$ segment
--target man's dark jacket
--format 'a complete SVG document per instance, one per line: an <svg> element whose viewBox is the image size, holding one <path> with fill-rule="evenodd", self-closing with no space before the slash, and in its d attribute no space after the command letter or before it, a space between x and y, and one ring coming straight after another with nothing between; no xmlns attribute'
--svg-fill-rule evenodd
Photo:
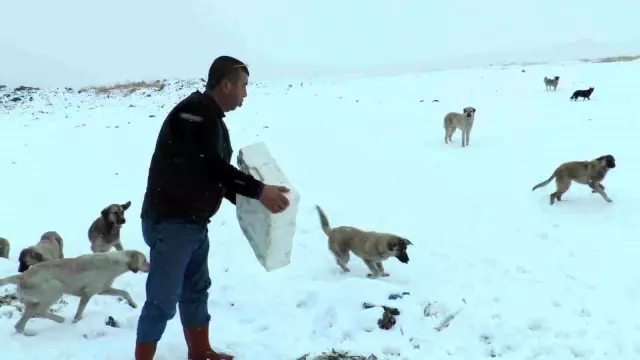
<svg viewBox="0 0 640 360"><path fill-rule="evenodd" d="M264 184L231 165L232 150L228 130L223 120L224 113L209 93L195 91L176 105L167 116L159 133L149 169L147 184L141 215L142 219L150 221L175 220L191 220L208 222L217 211L224 197L235 204L236 193L258 200Z"/></svg>

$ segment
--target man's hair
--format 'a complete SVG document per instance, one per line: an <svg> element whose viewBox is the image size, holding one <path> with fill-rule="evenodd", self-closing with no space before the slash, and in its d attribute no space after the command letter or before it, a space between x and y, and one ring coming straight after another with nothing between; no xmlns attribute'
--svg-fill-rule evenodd
<svg viewBox="0 0 640 360"><path fill-rule="evenodd" d="M235 84L238 80L239 71L243 71L249 77L249 70L246 64L236 58L229 56L220 56L214 60L209 70L208 77L205 89L210 91L216 88L222 81L226 79Z"/></svg>

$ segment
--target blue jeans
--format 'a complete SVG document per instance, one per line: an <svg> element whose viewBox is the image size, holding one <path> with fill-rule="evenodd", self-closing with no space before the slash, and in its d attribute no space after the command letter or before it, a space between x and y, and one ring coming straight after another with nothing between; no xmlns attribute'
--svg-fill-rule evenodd
<svg viewBox="0 0 640 360"><path fill-rule="evenodd" d="M158 223L154 223L142 220L142 231L144 240L150 249L150 269L146 283L146 299L139 318L137 328L137 342L154 343L160 340L165 330L168 321L176 315L176 304L179 309L181 322L184 327L191 327L207 325L211 319L208 310L208 291L211 285L211 280L209 276L208 263L209 241L207 224L182 221L166 221Z"/></svg>

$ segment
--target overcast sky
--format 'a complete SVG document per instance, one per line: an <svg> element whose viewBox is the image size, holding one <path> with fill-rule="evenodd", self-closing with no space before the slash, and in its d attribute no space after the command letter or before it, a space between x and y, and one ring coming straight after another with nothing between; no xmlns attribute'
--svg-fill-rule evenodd
<svg viewBox="0 0 640 360"><path fill-rule="evenodd" d="M448 0L441 2L418 0L117 0L102 1L72 0L7 0L2 5L0 16L0 84L29 84L41 86L72 86L154 78L203 77L213 59L222 53L236 56L250 63L253 79L287 75L305 75L359 70L381 72L426 69L432 66L473 64L485 61L531 61L606 55L613 51L640 54L640 1L530 0Z"/></svg>

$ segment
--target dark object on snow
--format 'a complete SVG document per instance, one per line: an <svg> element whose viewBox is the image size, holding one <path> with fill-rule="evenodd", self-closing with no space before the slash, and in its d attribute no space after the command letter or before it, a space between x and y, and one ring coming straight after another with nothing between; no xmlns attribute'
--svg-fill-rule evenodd
<svg viewBox="0 0 640 360"><path fill-rule="evenodd" d="M582 97L584 102L584 99L586 99L590 100L590 97L594 90L594 87L590 87L589 89L583 90L576 90L570 98L570 100L572 100L577 101L578 97Z"/></svg>
<svg viewBox="0 0 640 360"><path fill-rule="evenodd" d="M400 313L398 309L393 307L389 307L383 305L379 307L382 307L384 311L390 312L391 314L395 316L400 315ZM364 303L363 304L363 308L368 309L375 307L377 307L380 305L376 305L366 302Z"/></svg>
<svg viewBox="0 0 640 360"><path fill-rule="evenodd" d="M435 99L433 100L431 101L433 102L439 102L439 100Z"/></svg>
<svg viewBox="0 0 640 360"><path fill-rule="evenodd" d="M382 317L378 320L378 325L380 329L388 330L392 328L395 324L396 320L393 314L389 311L385 310L383 313Z"/></svg>
<svg viewBox="0 0 640 360"><path fill-rule="evenodd" d="M14 301L17 301L18 299L17 295L14 293L10 293L5 295L0 296L0 307L6 305L12 305L10 304Z"/></svg>
<svg viewBox="0 0 640 360"><path fill-rule="evenodd" d="M410 293L408 292L405 292L401 293L397 293L389 295L389 297L387 297L391 300L394 300L402 298L406 295L410 295Z"/></svg>
<svg viewBox="0 0 640 360"><path fill-rule="evenodd" d="M337 351L333 348L330 353L324 352L321 354L312 358L313 359L309 358L309 352L296 360L379 360L376 356L372 354L368 356L354 355L347 352Z"/></svg>
<svg viewBox="0 0 640 360"><path fill-rule="evenodd" d="M106 322L105 321L105 325L116 328L118 328L120 327L118 323L116 321L112 316L109 316Z"/></svg>
<svg viewBox="0 0 640 360"><path fill-rule="evenodd" d="M27 86L20 86L16 88L15 87L14 91L32 91L39 90L39 88Z"/></svg>

